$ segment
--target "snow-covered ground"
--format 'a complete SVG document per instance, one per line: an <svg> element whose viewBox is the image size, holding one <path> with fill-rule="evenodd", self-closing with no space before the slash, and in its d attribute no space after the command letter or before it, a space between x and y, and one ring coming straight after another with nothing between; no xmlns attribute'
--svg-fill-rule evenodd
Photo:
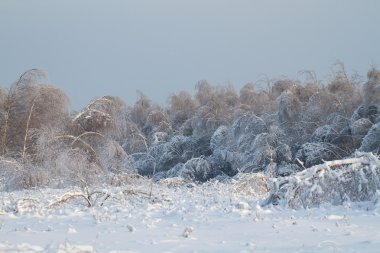
<svg viewBox="0 0 380 253"><path fill-rule="evenodd" d="M295 210L281 206L260 207L260 201L268 197L267 185L262 175L242 174L227 182L214 181L199 185L177 179L169 179L153 184L146 178L131 178L121 186L94 187L89 189L72 188L59 190L47 189L0 193L0 252L380 252L380 205L375 201L356 203L347 203L339 206L323 205L317 208Z"/></svg>

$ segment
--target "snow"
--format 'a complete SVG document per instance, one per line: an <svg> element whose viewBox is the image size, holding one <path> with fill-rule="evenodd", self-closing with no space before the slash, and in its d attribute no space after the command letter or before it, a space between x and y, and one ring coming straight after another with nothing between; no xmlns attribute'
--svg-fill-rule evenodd
<svg viewBox="0 0 380 253"><path fill-rule="evenodd" d="M239 174L233 178L223 182L215 180L198 185L180 178L171 178L152 183L149 179L136 177L121 186L94 186L87 191L79 188L55 189L43 189L13 192L0 192L0 252L165 252L377 252L380 247L380 198L364 202L346 202L342 205L322 204L318 207L306 209L292 209L285 206L261 205L264 199L269 197L269 191L265 174ZM89 207L86 197L92 206Z"/></svg>

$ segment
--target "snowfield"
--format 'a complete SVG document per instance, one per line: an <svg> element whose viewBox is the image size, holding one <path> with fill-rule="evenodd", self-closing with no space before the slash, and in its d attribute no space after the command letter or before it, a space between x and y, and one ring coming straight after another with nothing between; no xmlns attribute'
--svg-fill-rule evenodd
<svg viewBox="0 0 380 253"><path fill-rule="evenodd" d="M226 181L215 180L199 185L177 178L168 179L153 183L149 180L141 177L131 177L121 186L106 186L60 189L43 189L0 193L0 252L380 252L380 212L379 193L372 201L352 202L346 201L341 205L322 204L318 207L293 209L282 205L262 205L270 196L265 174L240 174Z"/></svg>
<svg viewBox="0 0 380 253"><path fill-rule="evenodd" d="M348 75L343 64L339 61L327 83L320 82L313 72L302 71L297 79L269 79L259 85L247 84L237 93L232 86L212 85L206 81L196 83L194 96L184 90L170 96L166 107L158 106L142 93L133 106L128 106L118 96L104 96L93 100L79 112L73 111L64 92L49 84L45 71L37 69L28 70L7 90L0 88L0 190L0 252L310 252L380 252L380 70L370 68L366 83L358 74Z"/></svg>

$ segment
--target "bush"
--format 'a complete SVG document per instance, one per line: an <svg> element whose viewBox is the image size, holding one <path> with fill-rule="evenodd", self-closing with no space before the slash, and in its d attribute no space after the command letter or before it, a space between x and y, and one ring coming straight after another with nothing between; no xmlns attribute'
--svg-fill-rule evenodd
<svg viewBox="0 0 380 253"><path fill-rule="evenodd" d="M311 136L310 140L313 142L326 142L330 143L339 135L331 125L324 125L322 126L317 128Z"/></svg>
<svg viewBox="0 0 380 253"><path fill-rule="evenodd" d="M169 104L170 106L168 110L170 112L170 116L171 122L173 129L177 130L178 129L189 119L193 116L196 110L197 106L197 104L189 93L184 91L182 91L178 93L178 94L170 96L169 100Z"/></svg>
<svg viewBox="0 0 380 253"><path fill-rule="evenodd" d="M292 124L296 123L300 120L301 114L302 105L298 98L290 91L286 90L277 98L278 108L278 112L279 120L280 124Z"/></svg>
<svg viewBox="0 0 380 253"><path fill-rule="evenodd" d="M380 103L380 70L378 70L374 68L373 68L368 72L367 76L368 80L364 85L363 89L364 97L364 104L365 108L369 108L372 105L377 105L377 107Z"/></svg>
<svg viewBox="0 0 380 253"><path fill-rule="evenodd" d="M116 140L119 140L125 137L127 130L127 121L126 117L127 113L125 104L120 98L111 96L104 96L104 97L91 101L85 108L72 119L72 127L74 135L78 135L82 134L86 132L95 132Z"/></svg>
<svg viewBox="0 0 380 253"><path fill-rule="evenodd" d="M271 186L271 194L267 201L268 204L280 204L292 208L309 208L318 206L324 203L329 203L335 205L340 205L347 201L366 201L373 200L378 194L378 189L380 189L380 182L379 178L380 172L380 163L378 159L371 154L364 153L358 155L357 159L344 165L340 165L332 169L325 165L321 165L315 166L303 171L290 176L273 180ZM343 163L346 161L339 161Z"/></svg>
<svg viewBox="0 0 380 253"><path fill-rule="evenodd" d="M210 166L208 162L203 158L193 158L185 163L179 171L179 175L182 177L186 179L190 179L195 181L204 182L211 178L212 175L212 171Z"/></svg>
<svg viewBox="0 0 380 253"><path fill-rule="evenodd" d="M47 76L43 71L37 70L31 70L24 73L16 83L12 85L5 102L6 109L3 113L3 117L5 121L2 128L2 149L4 154L15 157L20 157L25 158L27 154L31 154L35 153L35 140L32 133L38 131L44 128L59 128L63 129L68 125L70 109L69 106L69 100L63 92L53 86L44 84L47 80Z"/></svg>
<svg viewBox="0 0 380 253"><path fill-rule="evenodd" d="M340 150L335 146L331 144L325 143L306 143L301 146L301 147L297 152L295 158L300 160L306 168L307 167L311 167L311 166L323 163L325 161L330 161L332 160L341 158Z"/></svg>
<svg viewBox="0 0 380 253"><path fill-rule="evenodd" d="M361 151L367 152L371 152L378 153L380 150L380 123L376 123L369 129L368 133L364 136L363 140L359 149Z"/></svg>

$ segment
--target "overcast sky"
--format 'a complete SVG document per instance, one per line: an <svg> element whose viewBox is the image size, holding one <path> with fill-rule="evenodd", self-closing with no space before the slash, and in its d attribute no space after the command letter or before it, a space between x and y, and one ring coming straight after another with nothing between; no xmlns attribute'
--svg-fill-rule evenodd
<svg viewBox="0 0 380 253"><path fill-rule="evenodd" d="M0 85L7 87L18 78L21 73L30 68L41 68L48 72L50 81L68 94L75 109L79 109L93 98L105 95L118 95L131 105L137 100L136 90L140 90L156 102L164 105L169 94L182 90L193 91L196 81L205 79L214 84L233 84L238 91L244 84L257 81L265 75L272 77L284 75L295 78L299 70L315 70L321 80L330 72L331 65L338 59L343 60L348 71L355 70L365 75L371 64L380 64L380 1L374 0L262 0L193 0L189 1L173 0L70 0L60 1L38 0L0 0Z"/></svg>

